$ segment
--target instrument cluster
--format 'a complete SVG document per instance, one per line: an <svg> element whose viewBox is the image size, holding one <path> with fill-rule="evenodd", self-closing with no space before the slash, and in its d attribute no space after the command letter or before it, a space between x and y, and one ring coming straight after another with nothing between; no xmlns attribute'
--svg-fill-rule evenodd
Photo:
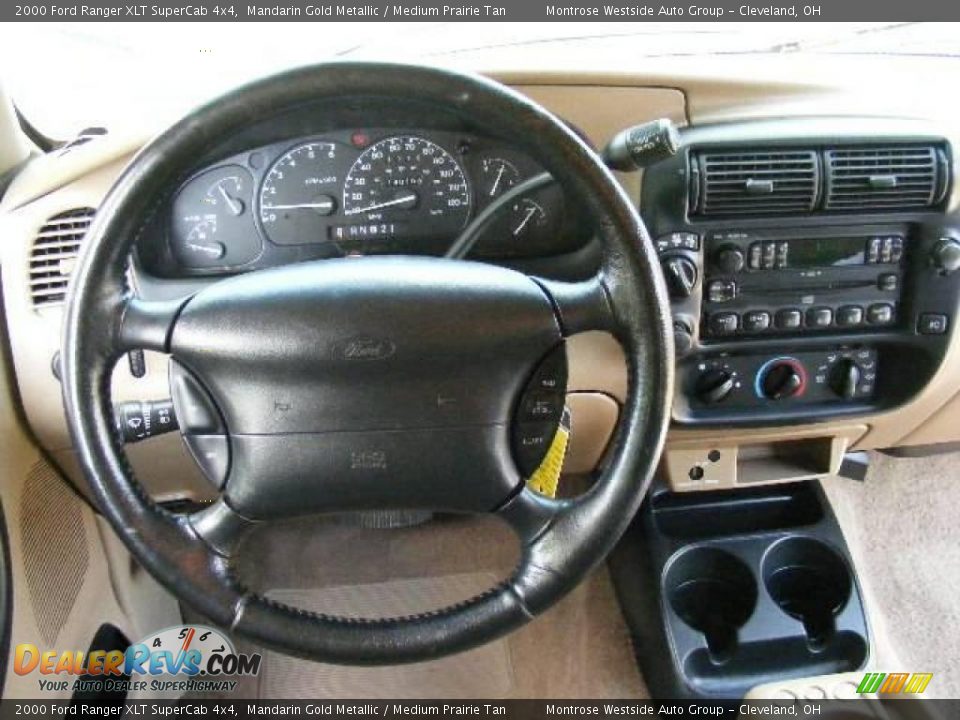
<svg viewBox="0 0 960 720"><path fill-rule="evenodd" d="M526 155L499 141L458 132L351 129L264 146L239 154L197 172L176 191L171 202L162 250L148 254L146 268L164 277L233 273L300 260L366 254L442 254L476 215L517 184L544 171ZM548 257L574 252L587 244L590 234L585 212L566 200L560 187L550 186L512 203L486 231L470 255L478 259L501 260Z"/></svg>

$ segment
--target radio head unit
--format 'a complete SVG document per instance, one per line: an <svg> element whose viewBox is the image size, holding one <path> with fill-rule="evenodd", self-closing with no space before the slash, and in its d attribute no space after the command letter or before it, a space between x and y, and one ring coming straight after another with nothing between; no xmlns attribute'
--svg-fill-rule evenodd
<svg viewBox="0 0 960 720"><path fill-rule="evenodd" d="M908 236L904 228L877 228L865 233L849 227L840 232L825 229L767 230L760 232L736 230L712 231L705 237L705 270L701 335L707 338L796 332L869 329L895 325L901 301L905 259L909 249Z"/></svg>

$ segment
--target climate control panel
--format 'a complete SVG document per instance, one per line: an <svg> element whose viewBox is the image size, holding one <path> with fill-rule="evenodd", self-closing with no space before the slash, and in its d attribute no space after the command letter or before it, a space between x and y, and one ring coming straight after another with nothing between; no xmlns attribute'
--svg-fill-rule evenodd
<svg viewBox="0 0 960 720"><path fill-rule="evenodd" d="M691 409L717 408L769 410L777 412L793 406L830 405L847 402L868 402L874 397L878 374L878 352L872 347L843 347L834 349L779 354L733 355L693 358L685 364L681 385L687 403Z"/></svg>

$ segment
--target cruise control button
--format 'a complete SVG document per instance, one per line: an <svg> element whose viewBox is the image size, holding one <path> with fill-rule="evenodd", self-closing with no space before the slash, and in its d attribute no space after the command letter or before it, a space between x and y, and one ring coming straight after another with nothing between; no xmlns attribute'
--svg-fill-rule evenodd
<svg viewBox="0 0 960 720"><path fill-rule="evenodd" d="M543 391L533 391L525 394L522 399L519 417L520 421L553 421L558 420L562 411L565 397L559 393Z"/></svg>
<svg viewBox="0 0 960 720"><path fill-rule="evenodd" d="M918 325L918 333L930 335L943 334L947 331L948 320L946 315L937 313L922 313L919 318Z"/></svg>
<svg viewBox="0 0 960 720"><path fill-rule="evenodd" d="M544 359L534 372L527 386L527 390L541 390L557 392L565 392L567 381L567 362L565 346L561 344L549 354Z"/></svg>
<svg viewBox="0 0 960 720"><path fill-rule="evenodd" d="M867 313L867 319L870 324L878 325L889 324L893 319L893 306L888 303L875 303L868 308Z"/></svg>
<svg viewBox="0 0 960 720"><path fill-rule="evenodd" d="M800 328L802 321L802 314L800 310L796 309L785 309L777 312L776 317L776 327L783 330L790 330Z"/></svg>
<svg viewBox="0 0 960 720"><path fill-rule="evenodd" d="M771 319L770 313L765 311L750 311L743 314L743 329L748 332L757 332L766 330L770 327Z"/></svg>
<svg viewBox="0 0 960 720"><path fill-rule="evenodd" d="M728 312L724 312L711 314L709 324L711 332L717 335L725 335L735 333L739 326L739 318L736 313Z"/></svg>
<svg viewBox="0 0 960 720"><path fill-rule="evenodd" d="M863 308L855 305L848 305L837 309L836 320L837 325L845 327L860 325L863 321Z"/></svg>
<svg viewBox="0 0 960 720"><path fill-rule="evenodd" d="M526 477L533 473L539 466L544 457L556 431L556 423L546 422L524 422L514 425L513 442L515 459L522 475Z"/></svg>
<svg viewBox="0 0 960 720"><path fill-rule="evenodd" d="M807 310L806 315L806 327L819 328L829 327L833 319L833 313L831 309L826 307L820 307Z"/></svg>

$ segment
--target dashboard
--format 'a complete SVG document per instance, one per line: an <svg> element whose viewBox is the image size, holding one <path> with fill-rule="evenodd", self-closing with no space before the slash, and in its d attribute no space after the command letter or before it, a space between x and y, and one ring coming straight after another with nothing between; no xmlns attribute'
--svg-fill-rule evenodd
<svg viewBox="0 0 960 720"><path fill-rule="evenodd" d="M200 168L174 192L164 211L164 221L148 231L139 254L145 271L159 277L188 277L234 273L305 260L371 254L443 254L473 219L520 182L544 172L542 167L507 143L463 132L417 128L360 128L354 127L256 146ZM555 184L506 204L473 246L471 258L506 261L567 255L583 248L591 237L586 215Z"/></svg>
<svg viewBox="0 0 960 720"><path fill-rule="evenodd" d="M750 65L722 82L672 75L518 74L498 76L580 129L596 148L630 125L667 116L682 128L684 150L648 171L617 176L638 206L661 254L678 338L674 414L663 462L668 483L677 490L730 488L740 483L795 477L767 458L802 455L804 475L835 472L846 450L945 444L959 440L960 271L950 271L960 232L957 145L960 133L950 117L891 116L889 92L865 98L847 87L838 96L831 77L774 94ZM441 254L492 202L543 168L504 137L486 137L439 114L430 117L365 103L343 108L323 127L307 112L292 118L269 118L232 137L213 140L188 174L172 180L140 242L132 280L141 296L157 300L179 298L225 276L292 262L357 254ZM63 419L59 385L50 367L59 347L63 296L83 230L128 161L148 138L140 131L31 160L10 186L0 209L0 263L7 326L25 415L40 443L79 485L82 479ZM481 237L470 257L552 277L574 278L593 274L592 225L588 214L554 185L509 208ZM833 151L929 147L934 170L930 202L898 209L825 207ZM589 472L600 460L628 384L618 343L600 332L571 342L570 402L575 426L568 463L576 472ZM152 494L167 499L202 496L206 487L178 437L161 436L129 447L131 458ZM149 353L138 363L118 362L113 391L115 402L160 401L170 396L167 359ZM746 174L735 185L749 196L724 191L727 171L735 160ZM770 186L759 177L786 166L804 174ZM875 174L879 197L895 171ZM795 193L781 188L803 188L806 205L797 208ZM896 87L913 88L911 75Z"/></svg>

